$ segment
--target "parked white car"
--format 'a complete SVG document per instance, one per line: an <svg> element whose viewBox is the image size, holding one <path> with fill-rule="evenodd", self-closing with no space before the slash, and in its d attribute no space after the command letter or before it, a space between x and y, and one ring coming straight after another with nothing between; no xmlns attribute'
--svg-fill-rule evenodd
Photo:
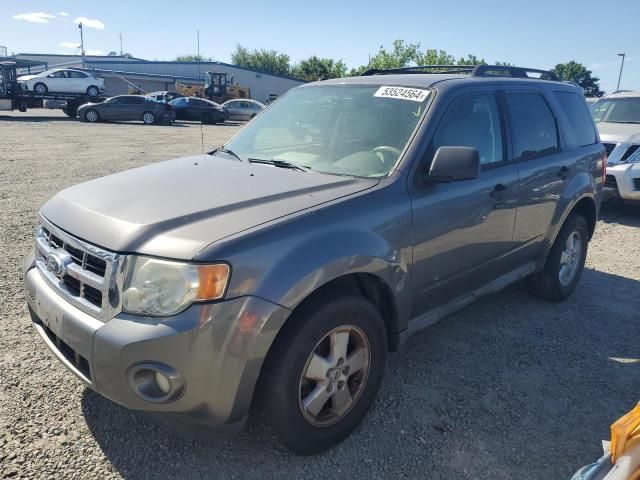
<svg viewBox="0 0 640 480"><path fill-rule="evenodd" d="M593 115L608 156L605 190L608 195L619 196L624 202L640 202L640 91L634 92L623 92L611 94L598 100L591 108Z"/></svg>
<svg viewBox="0 0 640 480"><path fill-rule="evenodd" d="M80 93L92 97L96 97L105 91L104 79L96 77L83 71L74 69L51 69L38 74L32 75L20 76L17 80L24 90L32 91L39 95L44 95L48 93Z"/></svg>
<svg viewBox="0 0 640 480"><path fill-rule="evenodd" d="M230 120L249 120L266 108L265 105L257 101L249 99L232 99L223 103L222 106L226 111Z"/></svg>

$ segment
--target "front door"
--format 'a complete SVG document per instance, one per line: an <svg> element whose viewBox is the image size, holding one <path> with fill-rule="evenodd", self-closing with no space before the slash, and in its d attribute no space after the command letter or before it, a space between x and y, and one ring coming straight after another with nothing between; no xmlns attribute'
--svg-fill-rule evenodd
<svg viewBox="0 0 640 480"><path fill-rule="evenodd" d="M498 93L494 91L461 94L450 101L433 137L429 141L425 163L420 174L427 172L433 155L440 146L464 146L477 148L480 156L481 172L477 179L412 187L412 197L414 228L414 246L412 280L413 301L412 316L417 317L477 289L506 272L505 256L515 249L513 234L517 203L518 176L515 165L507 159L502 117Z"/></svg>

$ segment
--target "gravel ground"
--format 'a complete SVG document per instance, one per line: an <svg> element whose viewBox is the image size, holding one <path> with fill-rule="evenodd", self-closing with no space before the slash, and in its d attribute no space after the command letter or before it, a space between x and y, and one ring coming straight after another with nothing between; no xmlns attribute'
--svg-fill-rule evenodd
<svg viewBox="0 0 640 480"><path fill-rule="evenodd" d="M547 304L529 295L521 284L482 300L410 339L407 351L392 357L377 402L359 430L336 449L312 458L297 458L282 449L261 427L253 426L231 441L198 442L179 437L149 422L143 415L126 410L87 389L54 359L32 329L21 289L21 262L32 243L32 232L36 211L49 197L66 186L120 170L201 151L201 129L195 124L171 127L147 127L140 124L79 124L52 112L0 115L0 323L0 477L49 478L348 478L414 478L567 479L580 466L598 457L610 423L640 400L640 325L640 208L605 207L590 248L586 269L576 293L564 304ZM206 126L203 130L205 147L221 143L236 131L238 126Z"/></svg>

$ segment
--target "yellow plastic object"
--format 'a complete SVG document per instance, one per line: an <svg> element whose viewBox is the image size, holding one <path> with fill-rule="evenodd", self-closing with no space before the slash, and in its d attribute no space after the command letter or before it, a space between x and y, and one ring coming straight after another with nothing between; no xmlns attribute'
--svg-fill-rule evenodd
<svg viewBox="0 0 640 480"><path fill-rule="evenodd" d="M611 460L614 465L624 453L628 443L635 438L640 438L640 402L634 408L611 425Z"/></svg>

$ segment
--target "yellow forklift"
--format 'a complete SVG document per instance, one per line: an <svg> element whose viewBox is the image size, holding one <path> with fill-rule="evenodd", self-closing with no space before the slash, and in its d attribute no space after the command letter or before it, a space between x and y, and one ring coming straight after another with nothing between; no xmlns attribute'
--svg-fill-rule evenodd
<svg viewBox="0 0 640 480"><path fill-rule="evenodd" d="M229 81L227 78L227 73L215 72L205 72L205 85L188 85L175 81L175 87L176 91L185 96L194 96L208 99L217 103L222 103L231 99L239 99L250 98L250 90L247 86L238 85L233 83L233 76Z"/></svg>

